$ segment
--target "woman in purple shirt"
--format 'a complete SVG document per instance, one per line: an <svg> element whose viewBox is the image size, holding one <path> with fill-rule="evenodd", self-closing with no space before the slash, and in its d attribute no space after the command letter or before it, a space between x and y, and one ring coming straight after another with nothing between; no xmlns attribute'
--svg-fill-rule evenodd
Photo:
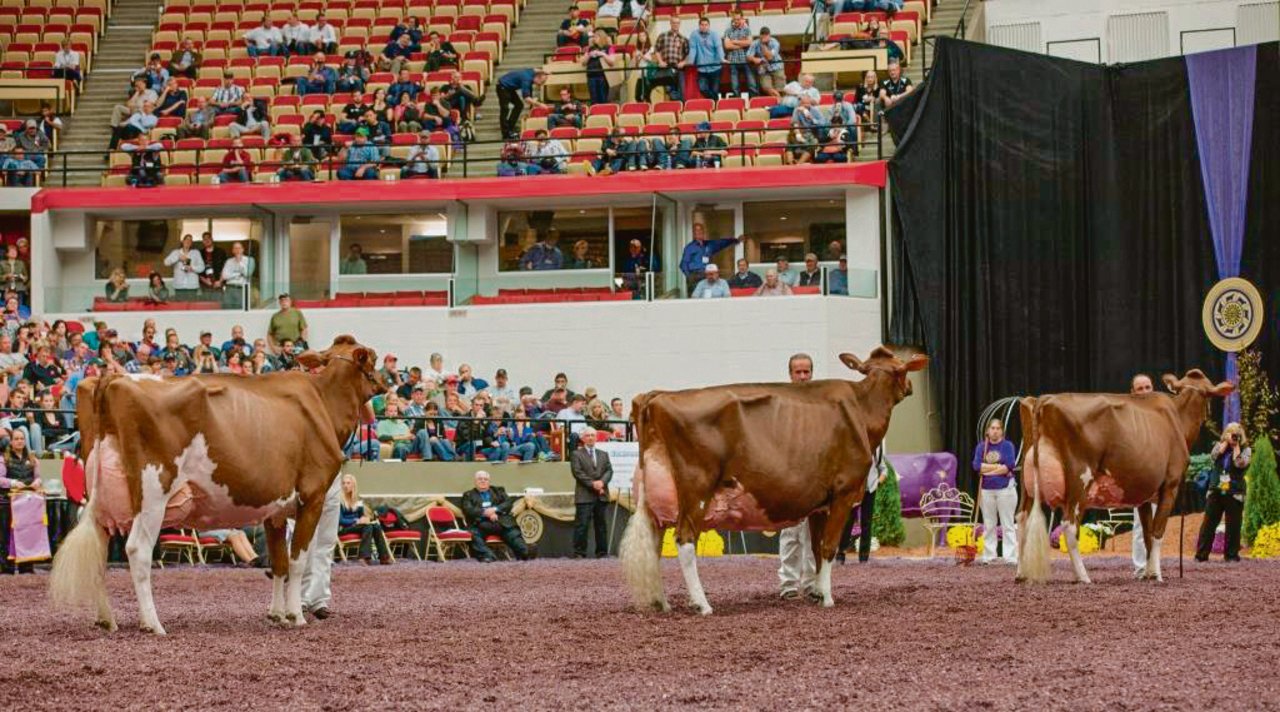
<svg viewBox="0 0 1280 712"><path fill-rule="evenodd" d="M1002 420L992 419L987 427L986 436L975 448L972 467L981 477L981 492L979 497L985 531L983 551L979 561L986 564L996 560L997 524L1001 527L1003 542L1003 562L1016 565L1017 559L1016 525L1014 519L1018 501L1015 477L1013 472L1016 465L1017 453L1012 444L1005 439Z"/></svg>

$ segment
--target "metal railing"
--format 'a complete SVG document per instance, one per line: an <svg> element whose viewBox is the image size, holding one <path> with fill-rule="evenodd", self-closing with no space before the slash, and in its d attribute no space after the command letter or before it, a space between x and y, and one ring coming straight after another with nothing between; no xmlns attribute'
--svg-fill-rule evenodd
<svg viewBox="0 0 1280 712"><path fill-rule="evenodd" d="M517 421L512 415L478 417L466 415L412 416L383 416L375 416L373 423L363 423L349 440L344 449L349 457L370 461L381 459L381 444L391 444L390 458L475 462L479 456L490 462L503 462L513 455L525 461L564 460L576 444L581 429L596 429L585 420L543 416ZM630 420L611 418L599 422L607 426L610 440L629 442L636 441L635 425ZM377 423L397 420L410 426L410 438L403 440L381 440L376 436ZM435 424L426 439L419 435L428 423ZM513 432L517 422L528 429L518 435ZM471 424L478 424L480 429L475 431Z"/></svg>

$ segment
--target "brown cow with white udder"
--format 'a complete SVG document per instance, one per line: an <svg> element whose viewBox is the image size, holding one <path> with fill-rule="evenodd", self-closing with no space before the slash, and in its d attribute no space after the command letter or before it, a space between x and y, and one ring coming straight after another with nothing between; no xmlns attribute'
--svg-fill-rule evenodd
<svg viewBox="0 0 1280 712"><path fill-rule="evenodd" d="M344 459L342 446L357 426L364 405L378 390L375 353L349 336L339 336L327 351L299 353L297 361L307 368L323 368L318 373L284 372L260 376L202 375L167 380L153 375L113 376L86 379L77 390L77 409L90 498L80 521L57 552L49 589L56 603L96 606L98 624L112 631L116 626L105 586L107 540L110 533L129 533L126 548L138 603L141 627L162 636L165 632L155 610L150 579L152 553L161 527L232 528L263 522L272 565L273 593L269 616L274 620L303 626L300 585L307 556L327 492ZM285 517L296 518L291 547L286 548Z"/></svg>
<svg viewBox="0 0 1280 712"><path fill-rule="evenodd" d="M737 384L673 392L650 392L634 398L632 412L640 439L640 457L634 480L635 508L622 542L621 560L637 606L669 610L659 571L659 544L654 528L675 525L680 562L691 601L702 615L712 613L696 571L695 543L700 532L711 529L744 530L778 530L808 518L817 568L817 588L825 606L832 606L831 569L847 514L863 496L873 454L887 431L893 407L912 392L907 373L925 368L928 358L916 355L904 363L882 346L863 361L848 353L839 355L842 363L866 376L860 381L824 380L790 384Z"/></svg>
<svg viewBox="0 0 1280 712"><path fill-rule="evenodd" d="M1214 385L1200 370L1190 370L1180 379L1168 373L1162 379L1173 395L1157 393L1135 394L1059 394L1021 399L1021 418L1030 428L1024 447L1023 496L1018 520L1020 549L1017 579L1044 583L1050 574L1048 533L1040 503L1063 510L1064 533L1077 581L1091 583L1078 549L1077 529L1086 509L1132 507L1151 502L1157 505L1153 516L1149 507L1138 507L1148 558L1143 577L1162 580L1160 562L1162 537L1189 460L1190 447L1198 436L1211 398L1227 396L1235 389L1229 381Z"/></svg>

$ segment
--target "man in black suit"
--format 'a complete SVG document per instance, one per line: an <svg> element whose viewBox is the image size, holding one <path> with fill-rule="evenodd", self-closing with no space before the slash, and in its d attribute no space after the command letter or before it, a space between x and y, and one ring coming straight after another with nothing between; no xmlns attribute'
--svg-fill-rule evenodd
<svg viewBox="0 0 1280 712"><path fill-rule="evenodd" d="M512 512L517 499L508 497L503 488L491 486L489 472L481 470L476 472L474 479L475 487L463 494L461 504L472 538L471 548L474 557L486 563L495 561L495 555L484 542L486 536L498 535L502 538L516 558L523 561L529 559L529 551Z"/></svg>
<svg viewBox="0 0 1280 712"><path fill-rule="evenodd" d="M571 471L575 480L575 513L573 545L575 558L586 557L588 525L594 521L596 559L608 556L608 542L605 517L608 500L608 486L613 474L608 454L595 448L597 431L588 427L580 435L581 447L573 452L570 459Z"/></svg>

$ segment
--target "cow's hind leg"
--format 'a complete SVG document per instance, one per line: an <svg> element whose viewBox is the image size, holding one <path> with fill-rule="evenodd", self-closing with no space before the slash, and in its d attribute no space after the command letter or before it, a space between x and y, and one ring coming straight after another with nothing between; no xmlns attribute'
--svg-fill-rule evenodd
<svg viewBox="0 0 1280 712"><path fill-rule="evenodd" d="M141 509L135 517L126 544L126 551L139 608L140 627L161 636L167 634L158 618L151 585L152 556L163 520L167 501L160 480L162 469L155 465L147 465L141 471L141 486L142 494Z"/></svg>
<svg viewBox="0 0 1280 712"><path fill-rule="evenodd" d="M1065 536L1067 537L1068 549L1077 581L1081 583L1091 584L1092 582L1084 566L1082 557L1079 551L1078 540L1078 531L1079 527L1076 518L1071 521L1067 522L1064 528Z"/></svg>
<svg viewBox="0 0 1280 712"><path fill-rule="evenodd" d="M700 525L705 517L705 503L699 503L689 512L682 506L678 516L675 534L679 561L691 604L696 608L701 615L708 615L713 612L704 591L697 571L696 554L696 544L700 531Z"/></svg>
<svg viewBox="0 0 1280 712"><path fill-rule="evenodd" d="M296 626L305 625L301 599L301 584L310 553L311 548L314 544L314 534L323 509L323 492L300 500L288 560L288 574L285 587L285 619Z"/></svg>
<svg viewBox="0 0 1280 712"><path fill-rule="evenodd" d="M285 585L288 574L288 553L285 532L286 521L281 517L269 519L263 523L271 566L272 586L272 599L268 614L270 620L282 623L285 619Z"/></svg>

